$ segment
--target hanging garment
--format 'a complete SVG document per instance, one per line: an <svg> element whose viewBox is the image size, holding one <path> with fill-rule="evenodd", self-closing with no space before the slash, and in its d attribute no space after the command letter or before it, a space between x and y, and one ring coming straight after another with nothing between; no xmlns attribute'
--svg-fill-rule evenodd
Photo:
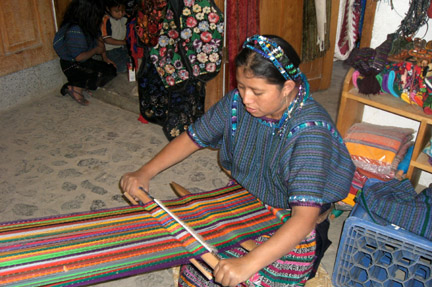
<svg viewBox="0 0 432 287"><path fill-rule="evenodd" d="M164 133L168 140L172 140L186 130L189 125L204 114L205 86L206 84L196 79L187 80L181 88L175 89L167 89L161 79L159 74L150 59L148 48L144 48L145 51L137 77L138 81L138 89L140 110L140 114L148 121L162 126Z"/></svg>
<svg viewBox="0 0 432 287"><path fill-rule="evenodd" d="M246 38L256 34L260 34L259 27L259 0L227 0L227 38L229 70L229 80L228 87L230 91L236 87L236 81L235 74L236 76L235 58L238 53L241 46L246 39Z"/></svg>
<svg viewBox="0 0 432 287"><path fill-rule="evenodd" d="M222 54L224 27L223 14L212 0L179 1L169 0L165 17L163 21L157 45L151 48L150 53L150 57L158 72L165 87L173 90L180 89L187 84L187 80L198 80L206 82L215 77L221 69L222 61Z"/></svg>
<svg viewBox="0 0 432 287"><path fill-rule="evenodd" d="M334 57L338 60L343 60L347 59L351 51L356 47L356 43L359 38L359 25L361 16L360 1L362 0L341 0L339 8L340 14L338 21L336 36L335 49L335 53Z"/></svg>

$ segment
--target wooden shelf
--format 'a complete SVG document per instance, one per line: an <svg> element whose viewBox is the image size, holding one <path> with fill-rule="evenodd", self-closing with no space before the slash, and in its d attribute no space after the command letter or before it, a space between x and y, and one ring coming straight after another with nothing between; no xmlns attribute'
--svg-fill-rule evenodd
<svg viewBox="0 0 432 287"><path fill-rule="evenodd" d="M422 152L418 157L417 159L412 161L411 164L413 166L417 168L421 169L430 173L432 173L432 166L428 161L428 157L426 154Z"/></svg>
<svg viewBox="0 0 432 287"><path fill-rule="evenodd" d="M345 78L339 109L337 121L337 127L342 136L344 137L349 128L354 124L362 121L364 107L369 106L384 111L392 113L401 117L419 122L419 127L417 131L417 135L414 146L412 158L406 176L410 179L414 186L417 185L419 176L422 170L432 174L432 167L428 161L428 156L422 152L424 148L429 141L431 136L432 120L432 116L425 114L421 108L415 105L411 105L392 95L384 93L377 95L366 95L359 93L357 88L355 88L352 82L352 75L355 69L351 68Z"/></svg>
<svg viewBox="0 0 432 287"><path fill-rule="evenodd" d="M368 95L360 94L356 88L352 88L349 92L345 94L345 97L375 108L395 114L400 116L418 121L425 121L429 124L432 124L432 116L426 115L420 107L415 105L411 105L392 95L385 93L377 95Z"/></svg>

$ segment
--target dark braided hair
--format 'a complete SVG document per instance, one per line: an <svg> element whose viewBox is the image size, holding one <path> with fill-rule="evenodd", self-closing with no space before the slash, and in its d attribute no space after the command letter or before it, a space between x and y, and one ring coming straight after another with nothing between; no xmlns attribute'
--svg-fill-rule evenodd
<svg viewBox="0 0 432 287"><path fill-rule="evenodd" d="M64 15L61 27L67 25L71 26L74 25L78 25L81 29L85 35L89 43L100 36L101 31L100 29L105 9L101 0L72 0L67 9Z"/></svg>

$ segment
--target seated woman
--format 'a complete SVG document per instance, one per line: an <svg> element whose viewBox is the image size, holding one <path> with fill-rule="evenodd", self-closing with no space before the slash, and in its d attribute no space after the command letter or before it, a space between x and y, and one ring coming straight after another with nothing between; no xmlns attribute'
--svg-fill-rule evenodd
<svg viewBox="0 0 432 287"><path fill-rule="evenodd" d="M314 263L321 251L317 250L316 231L319 215L333 203L345 198L349 191L355 168L340 135L326 110L311 97L307 80L298 67L300 62L299 57L289 43L276 36L264 36L256 35L247 39L236 59L236 70L237 88L230 92L197 121L189 126L188 131L176 138L165 147L151 160L135 172L126 173L120 180L121 189L135 197L140 187L149 190L149 181L159 172L181 161L200 148L211 147L219 149L220 163L224 169L229 170L235 180L269 207L291 209L291 215L276 233L256 238L258 247L247 254L240 248L221 254L223 258L214 269L215 283L206 281L193 266L183 266L179 281L179 286L222 286L234 286L247 281L253 286L304 286L311 274Z"/></svg>

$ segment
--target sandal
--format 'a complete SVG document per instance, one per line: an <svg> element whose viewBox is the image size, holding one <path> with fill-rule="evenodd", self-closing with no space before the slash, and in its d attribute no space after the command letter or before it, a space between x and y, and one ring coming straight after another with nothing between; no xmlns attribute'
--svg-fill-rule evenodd
<svg viewBox="0 0 432 287"><path fill-rule="evenodd" d="M75 90L74 89L72 86L63 86L61 90L61 93L64 95L68 95L74 100L78 103L85 106L89 105L89 102L82 94ZM62 93L65 92L64 94Z"/></svg>
<svg viewBox="0 0 432 287"><path fill-rule="evenodd" d="M94 95L93 94L90 90L86 89L83 89L82 91L82 95L86 98L90 98Z"/></svg>

